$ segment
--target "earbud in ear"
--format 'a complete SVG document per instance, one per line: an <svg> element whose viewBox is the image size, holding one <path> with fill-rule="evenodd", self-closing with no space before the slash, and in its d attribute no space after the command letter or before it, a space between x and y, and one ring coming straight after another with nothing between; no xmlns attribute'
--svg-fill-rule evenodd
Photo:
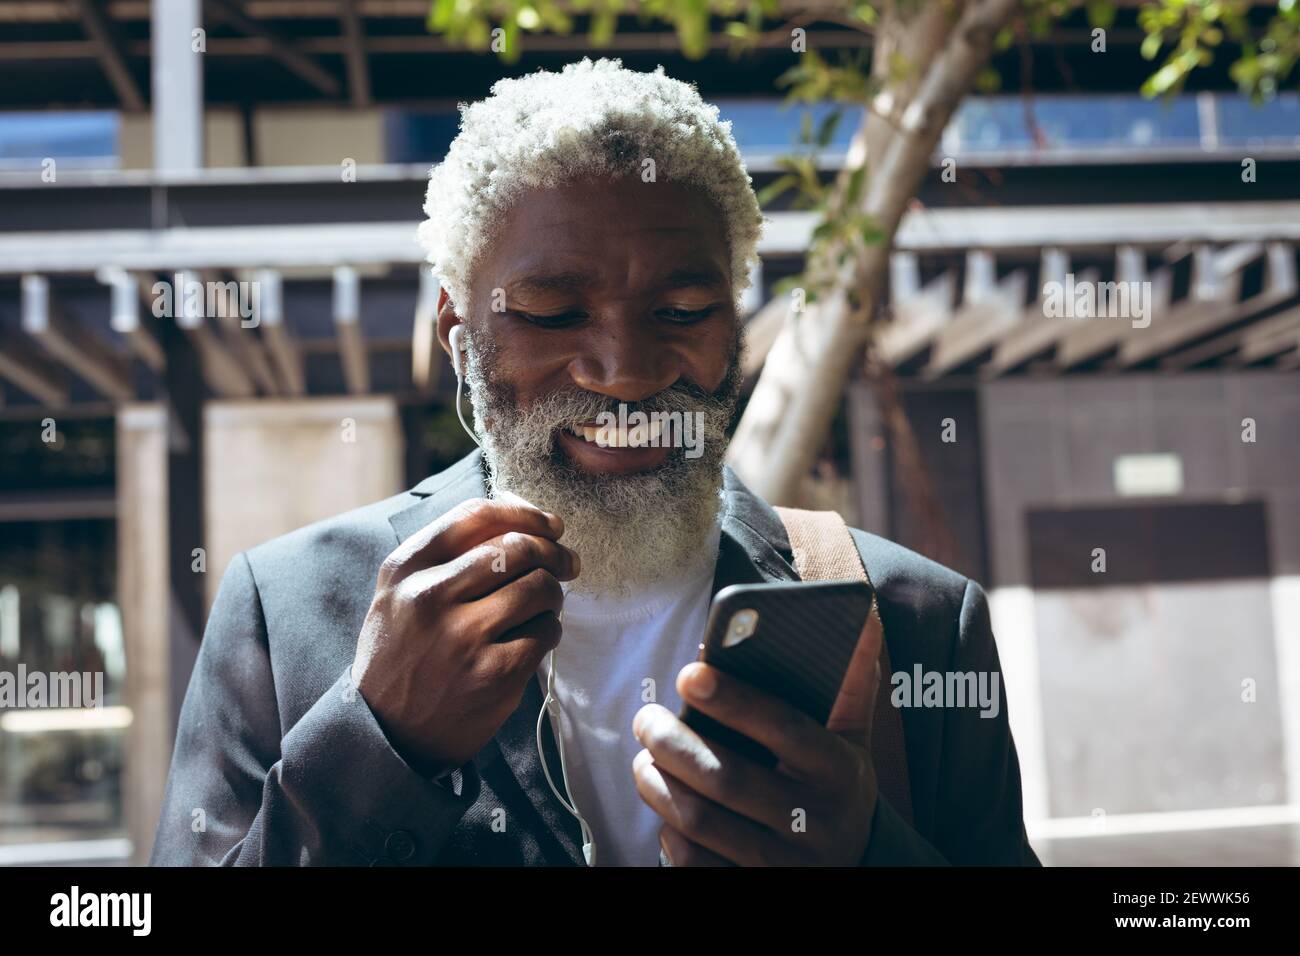
<svg viewBox="0 0 1300 956"><path fill-rule="evenodd" d="M466 348L463 338L464 329L460 323L449 329L449 343L452 355L451 356L455 372L458 379L462 379L465 373L464 356Z"/></svg>
<svg viewBox="0 0 1300 956"><path fill-rule="evenodd" d="M481 447L480 441L465 419L461 404L461 394L464 388L465 380L465 368L467 347L464 341L464 328L462 324L457 324L448 331L448 340L457 382L455 405L457 417L464 430L475 443Z"/></svg>

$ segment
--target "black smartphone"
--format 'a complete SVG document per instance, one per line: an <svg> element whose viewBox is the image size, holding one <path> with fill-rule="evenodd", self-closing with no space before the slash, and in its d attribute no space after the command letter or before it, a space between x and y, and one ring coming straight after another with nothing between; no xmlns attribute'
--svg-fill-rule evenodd
<svg viewBox="0 0 1300 956"><path fill-rule="evenodd" d="M782 582L730 586L719 591L713 599L698 659L787 702L824 725L828 719L874 599L872 587L864 581ZM774 766L777 758L765 747L687 705L679 717L696 732L768 766Z"/></svg>

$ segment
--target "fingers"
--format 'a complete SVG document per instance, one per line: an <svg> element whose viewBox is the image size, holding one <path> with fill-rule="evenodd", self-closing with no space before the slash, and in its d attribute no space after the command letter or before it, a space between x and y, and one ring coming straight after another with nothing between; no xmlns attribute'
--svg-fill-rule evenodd
<svg viewBox="0 0 1300 956"><path fill-rule="evenodd" d="M736 864L744 866L789 864L800 862L797 848L780 841L772 831L709 800L657 766L649 751L644 749L634 758L633 771L637 790L643 801L675 830L691 842Z"/></svg>
<svg viewBox="0 0 1300 956"><path fill-rule="evenodd" d="M542 613L549 612L558 617L563 606L564 594L558 580L547 569L537 568L480 599L463 604L462 608L468 619L472 630L490 641L499 641L506 633Z"/></svg>
<svg viewBox="0 0 1300 956"><path fill-rule="evenodd" d="M651 755L656 766L688 785L699 794L780 833L788 832L792 811L799 802L795 795L793 782L714 742L706 742L691 728L661 705L647 705L638 712L634 721L634 734Z"/></svg>
<svg viewBox="0 0 1300 956"><path fill-rule="evenodd" d="M537 569L544 569L559 581L573 580L580 573L580 558L576 552L546 537L511 531L480 544L446 565L440 567L440 572L447 575L446 599L450 601L466 601L479 598Z"/></svg>
<svg viewBox="0 0 1300 956"><path fill-rule="evenodd" d="M500 639L484 648L481 655L480 664L489 680L496 675L520 679L521 686L535 673L543 657L557 646L561 640L562 628L557 616L550 611L546 611L505 632Z"/></svg>
<svg viewBox="0 0 1300 956"><path fill-rule="evenodd" d="M706 664L693 661L678 674L677 689L687 703L723 724L736 730L765 746L776 755L781 765L794 776L809 779L827 779L839 770L843 761L842 743L812 718L783 701ZM711 677L714 690L704 696Z"/></svg>
<svg viewBox="0 0 1300 956"><path fill-rule="evenodd" d="M868 746L880 672L879 663L883 629L874 601L848 666L826 724L827 729Z"/></svg>
<svg viewBox="0 0 1300 956"><path fill-rule="evenodd" d="M660 831L660 844L670 863L675 867L698 866L731 867L736 865L731 861L693 842L668 824L664 824Z"/></svg>
<svg viewBox="0 0 1300 956"><path fill-rule="evenodd" d="M490 538L512 531L558 540L563 532L563 520L530 506L480 498L462 502L415 533L390 554L384 563L383 573L402 578L413 571L449 561Z"/></svg>

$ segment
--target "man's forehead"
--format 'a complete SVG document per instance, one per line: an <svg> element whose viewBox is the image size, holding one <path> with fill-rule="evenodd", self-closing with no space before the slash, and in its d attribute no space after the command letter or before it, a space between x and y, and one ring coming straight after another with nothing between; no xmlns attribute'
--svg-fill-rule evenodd
<svg viewBox="0 0 1300 956"><path fill-rule="evenodd" d="M559 242L577 246L630 238L673 244L690 242L725 243L725 224L713 199L697 188L673 182L643 183L634 176L616 180L585 180L525 191L495 223L493 245L516 246L538 241Z"/></svg>
<svg viewBox="0 0 1300 956"><path fill-rule="evenodd" d="M599 287L604 280L601 269L588 262L579 267L571 268L539 262L531 262L513 270L502 284L508 292L540 294L550 292L569 293L586 291ZM725 289L728 281L724 272L714 264L705 260L678 265L660 264L662 268L643 269L642 280L664 291L692 288L710 288Z"/></svg>
<svg viewBox="0 0 1300 956"><path fill-rule="evenodd" d="M525 193L501 220L475 279L515 294L570 293L598 287L649 287L667 291L695 287L730 288L729 258L724 226L708 196L691 187L672 182L646 183L634 178L572 182Z"/></svg>

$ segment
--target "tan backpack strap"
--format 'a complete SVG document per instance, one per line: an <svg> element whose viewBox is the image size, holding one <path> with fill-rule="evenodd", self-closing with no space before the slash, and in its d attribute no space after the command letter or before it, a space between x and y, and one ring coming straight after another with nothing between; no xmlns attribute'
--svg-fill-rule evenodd
<svg viewBox="0 0 1300 956"><path fill-rule="evenodd" d="M776 507L775 510L785 526L792 551L796 569L803 580L861 580L870 584L870 577L847 525L837 513ZM880 639L880 677L873 715L871 750L879 791L910 825L913 821L911 796L904 734L901 715L890 703L892 669L873 585L873 601L864 629L877 628Z"/></svg>

